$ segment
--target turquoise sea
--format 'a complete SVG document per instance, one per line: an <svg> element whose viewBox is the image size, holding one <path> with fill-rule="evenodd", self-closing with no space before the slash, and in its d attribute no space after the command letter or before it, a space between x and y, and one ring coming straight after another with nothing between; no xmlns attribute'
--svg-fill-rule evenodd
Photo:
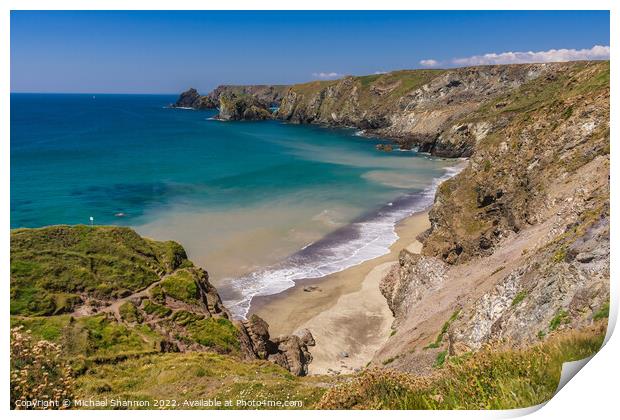
<svg viewBox="0 0 620 420"><path fill-rule="evenodd" d="M276 121L258 122L220 122L211 119L216 111L198 111L168 108L177 98L173 95L11 94L11 227L37 227L54 224L88 224L91 216L96 224L129 225L142 234L160 240L175 239L185 246L191 259L207 269L227 304L238 317L246 315L252 296L274 294L292 286L297 279L323 276L383 254L395 240L394 225L399 219L430 206L438 182L454 173L454 161L435 159L410 151L380 152L373 147L379 140L357 136L354 130L293 125Z"/></svg>

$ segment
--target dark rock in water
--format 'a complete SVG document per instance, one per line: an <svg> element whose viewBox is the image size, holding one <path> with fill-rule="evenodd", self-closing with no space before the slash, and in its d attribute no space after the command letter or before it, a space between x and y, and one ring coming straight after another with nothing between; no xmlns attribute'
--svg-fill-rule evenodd
<svg viewBox="0 0 620 420"><path fill-rule="evenodd" d="M176 107L181 107L188 108L193 107L195 102L199 100L200 96L195 88L190 88L190 89L180 94L179 98L174 105Z"/></svg>
<svg viewBox="0 0 620 420"><path fill-rule="evenodd" d="M320 290L318 286L313 285L311 286L305 286L303 289L304 292L311 292L315 291Z"/></svg>
<svg viewBox="0 0 620 420"><path fill-rule="evenodd" d="M249 319L240 323L239 327L241 331L246 333L247 340L241 340L247 342L245 346L247 351L251 352L248 356L271 361L283 367L288 370L293 374L299 376L305 376L308 372L308 365L312 360L312 356L308 350L308 346L315 346L315 341L309 330L305 329L293 335L279 337L272 339L269 337L268 325L264 320L256 315L252 315Z"/></svg>
<svg viewBox="0 0 620 420"><path fill-rule="evenodd" d="M378 144L375 146L377 150L382 151L389 152L393 151L393 146L390 144Z"/></svg>
<svg viewBox="0 0 620 420"><path fill-rule="evenodd" d="M264 120L272 118L272 114L268 108L268 104L265 103L252 96L243 94L225 94L220 96L219 102L220 104L217 119L227 121L252 120Z"/></svg>

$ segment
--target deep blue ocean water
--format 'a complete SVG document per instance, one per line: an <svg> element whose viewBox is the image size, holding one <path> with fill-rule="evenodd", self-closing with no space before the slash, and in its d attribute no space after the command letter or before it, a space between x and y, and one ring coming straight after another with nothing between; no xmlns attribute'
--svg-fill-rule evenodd
<svg viewBox="0 0 620 420"><path fill-rule="evenodd" d="M375 150L376 141L355 135L354 130L293 125L276 121L256 122L221 122L210 119L216 111L198 111L167 108L176 99L174 95L11 94L11 227L38 227L53 224L88 224L92 215L95 224L127 225L158 239L177 239L187 248L191 258L209 269L216 284L231 285L222 292L238 316L246 312L252 295L275 293L290 286L295 279L329 274L386 252L387 247L396 239L392 228L399 219L430 204L437 183L455 162L432 159L410 151L387 153Z"/></svg>

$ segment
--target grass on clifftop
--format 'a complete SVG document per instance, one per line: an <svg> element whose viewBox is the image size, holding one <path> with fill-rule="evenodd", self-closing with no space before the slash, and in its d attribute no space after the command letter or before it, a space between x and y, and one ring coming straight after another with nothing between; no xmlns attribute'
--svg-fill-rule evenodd
<svg viewBox="0 0 620 420"><path fill-rule="evenodd" d="M68 315L59 316L19 318L11 317L11 327L22 326L30 332L34 340L46 340L60 345L62 349L62 357L67 359L75 369L80 370L94 363L112 362L126 358L158 351L161 337L145 325L140 325L130 328L102 315L74 318Z"/></svg>
<svg viewBox="0 0 620 420"><path fill-rule="evenodd" d="M187 270L179 270L173 274L167 277L161 282L161 287L166 294L173 298L190 304L197 303L198 291L198 287L194 278Z"/></svg>
<svg viewBox="0 0 620 420"><path fill-rule="evenodd" d="M52 226L39 229L16 229L11 232L11 315L53 315L72 311L81 301L81 293L98 298L118 298L144 288L158 280L161 274L169 272L182 265L190 264L182 247L174 242L157 242L142 238L131 229L119 227Z"/></svg>
<svg viewBox="0 0 620 420"><path fill-rule="evenodd" d="M359 103L365 106L370 106L374 103L379 104L384 107L389 107L394 106L401 97L410 92L424 85L445 71L445 70L432 69L428 70L403 70L380 74L361 76L352 76L352 80L358 87ZM290 89L296 93L309 96L317 94L324 89L330 86L334 86L343 80L338 78L337 80L319 81L314 81L291 86ZM383 91L387 92L388 100L376 92ZM341 98L344 100L348 98Z"/></svg>
<svg viewBox="0 0 620 420"><path fill-rule="evenodd" d="M320 383L330 378L314 377L298 378L273 363L265 361L244 361L228 356L202 352L181 353L171 353L146 356L139 359L132 359L113 365L103 365L94 367L91 371L77 379L76 394L78 398L109 399L120 399L149 401L152 409L155 400L168 399L177 401L175 409L208 408L183 406L184 400L232 400L234 405L226 408L279 408L277 407L245 407L236 405L236 400L301 401L302 406L289 408L310 408L321 396L325 389Z"/></svg>
<svg viewBox="0 0 620 420"><path fill-rule="evenodd" d="M426 379L399 372L377 369L367 371L353 380L329 390L318 403L317 408L335 409L508 409L528 407L548 401L554 394L560 379L562 363L588 357L597 352L602 344L607 326L606 322L600 322L586 330L567 332L549 337L545 342L523 349L488 348L476 353L446 358L446 353L437 362L438 372Z"/></svg>

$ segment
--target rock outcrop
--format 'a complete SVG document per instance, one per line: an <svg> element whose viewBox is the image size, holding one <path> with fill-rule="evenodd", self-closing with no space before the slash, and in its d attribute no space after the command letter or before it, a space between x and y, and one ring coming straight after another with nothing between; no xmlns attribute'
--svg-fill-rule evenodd
<svg viewBox="0 0 620 420"><path fill-rule="evenodd" d="M222 94L219 99L219 113L216 118L223 121L260 120L264 120L272 118L272 114L269 110L266 104L252 96L244 94Z"/></svg>
<svg viewBox="0 0 620 420"><path fill-rule="evenodd" d="M240 96L247 95L256 99L267 107L278 107L284 94L289 87L285 85L221 85L206 95L200 95L196 89L192 88L180 94L179 98L173 106L181 108L206 109L217 109L220 105L220 98L225 95L235 95Z"/></svg>
<svg viewBox="0 0 620 420"><path fill-rule="evenodd" d="M452 143L451 151L471 147L471 159L463 171L440 186L430 213L431 229L425 234L421 256L402 251L399 261L382 281L381 287L395 316L394 327L398 330L375 356L375 362L391 359L390 367L421 373L429 371L440 353L448 357L479 349L487 343L499 340L518 346L538 341L558 330L584 327L605 316L609 303L609 167L610 163L609 98L609 62L584 62L548 67L536 77L507 93L498 96L473 112L451 122L439 136Z"/></svg>
<svg viewBox="0 0 620 420"><path fill-rule="evenodd" d="M202 96L198 93L196 89L190 87L190 89L180 94L179 98L173 106L179 108L206 109L212 109L217 107L219 99L217 100L210 96Z"/></svg>
<svg viewBox="0 0 620 420"><path fill-rule="evenodd" d="M271 339L269 333L269 326L263 319L256 315L252 315L249 319L241 322L242 330L247 334L248 340L247 348L256 358L269 360L285 368L295 375L300 376L305 376L308 372L308 365L313 360L308 348L315 345L314 339L310 331L306 329L300 332L299 335L290 335Z"/></svg>

